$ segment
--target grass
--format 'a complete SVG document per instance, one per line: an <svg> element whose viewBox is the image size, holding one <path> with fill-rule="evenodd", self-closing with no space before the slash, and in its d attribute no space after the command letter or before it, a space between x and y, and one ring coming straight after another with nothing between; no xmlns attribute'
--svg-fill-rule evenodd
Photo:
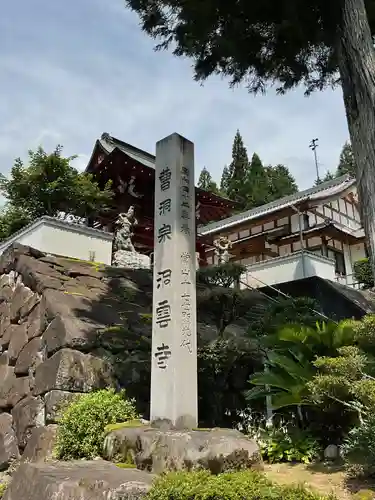
<svg viewBox="0 0 375 500"><path fill-rule="evenodd" d="M375 498L375 484L357 481L348 481L344 471L342 467L338 466L319 464L315 465L289 464L265 464L265 473L269 479L284 484L298 483L303 484L312 488L323 494L327 494L331 492L340 500L354 500L359 497L354 495L361 490L372 490L374 494L373 498Z"/></svg>

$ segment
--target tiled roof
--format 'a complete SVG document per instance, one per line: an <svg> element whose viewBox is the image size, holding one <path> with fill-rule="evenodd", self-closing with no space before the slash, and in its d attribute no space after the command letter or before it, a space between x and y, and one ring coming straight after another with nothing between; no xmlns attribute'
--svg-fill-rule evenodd
<svg viewBox="0 0 375 500"><path fill-rule="evenodd" d="M216 222L211 223L203 227L199 231L200 235L206 235L235 226L243 222L249 221L257 218L280 210L309 199L314 200L323 198L327 198L343 191L352 186L356 181L348 175L345 175L318 185L303 191L282 198L269 203Z"/></svg>
<svg viewBox="0 0 375 500"><path fill-rule="evenodd" d="M116 148L122 151L129 156L134 159L141 163L147 167L151 168L155 168L155 156L131 145L122 141L111 136L107 133L103 133L99 141L104 150L110 153Z"/></svg>

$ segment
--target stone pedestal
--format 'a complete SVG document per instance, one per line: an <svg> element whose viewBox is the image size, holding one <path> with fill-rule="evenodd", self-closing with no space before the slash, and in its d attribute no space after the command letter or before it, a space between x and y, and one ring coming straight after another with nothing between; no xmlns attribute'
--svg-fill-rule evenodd
<svg viewBox="0 0 375 500"><path fill-rule="evenodd" d="M113 266L130 269L151 269L151 264L150 257L136 252L132 252L123 250L119 250L114 253L113 260Z"/></svg>
<svg viewBox="0 0 375 500"><path fill-rule="evenodd" d="M104 446L104 456L109 460L115 460L127 462L130 456L137 468L158 474L169 471L182 470L194 470L205 469L217 474L222 472L249 469L261 470L263 466L258 444L235 429L207 429L187 431L181 431L172 429L154 428L148 426L128 427L124 423L124 428L112 431L106 436Z"/></svg>

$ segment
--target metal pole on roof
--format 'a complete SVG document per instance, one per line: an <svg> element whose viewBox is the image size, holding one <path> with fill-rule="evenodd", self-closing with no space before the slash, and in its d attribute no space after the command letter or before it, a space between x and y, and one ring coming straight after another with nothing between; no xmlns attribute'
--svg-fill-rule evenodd
<svg viewBox="0 0 375 500"><path fill-rule="evenodd" d="M305 256L304 251L303 226L303 215L300 211L295 205L291 205L291 208L297 213L299 221L299 231L301 250L302 264L302 268L303 278L307 277L306 276L306 271Z"/></svg>
<svg viewBox="0 0 375 500"><path fill-rule="evenodd" d="M316 139L312 139L311 144L310 142L309 148L311 148L314 154L315 163L317 179L317 183L319 183L320 182L319 169L317 155L316 149L319 145L318 144L318 138L314 138Z"/></svg>

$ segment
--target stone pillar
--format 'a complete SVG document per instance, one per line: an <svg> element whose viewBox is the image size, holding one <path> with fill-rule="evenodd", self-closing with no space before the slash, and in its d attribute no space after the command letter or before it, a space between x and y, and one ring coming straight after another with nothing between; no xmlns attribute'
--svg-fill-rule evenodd
<svg viewBox="0 0 375 500"><path fill-rule="evenodd" d="M197 426L197 351L196 328L196 267L195 244L196 237L195 224L194 148L195 144L175 133L156 143L155 185L153 303L152 353L151 374L151 421L169 420L175 428L192 428Z"/></svg>

